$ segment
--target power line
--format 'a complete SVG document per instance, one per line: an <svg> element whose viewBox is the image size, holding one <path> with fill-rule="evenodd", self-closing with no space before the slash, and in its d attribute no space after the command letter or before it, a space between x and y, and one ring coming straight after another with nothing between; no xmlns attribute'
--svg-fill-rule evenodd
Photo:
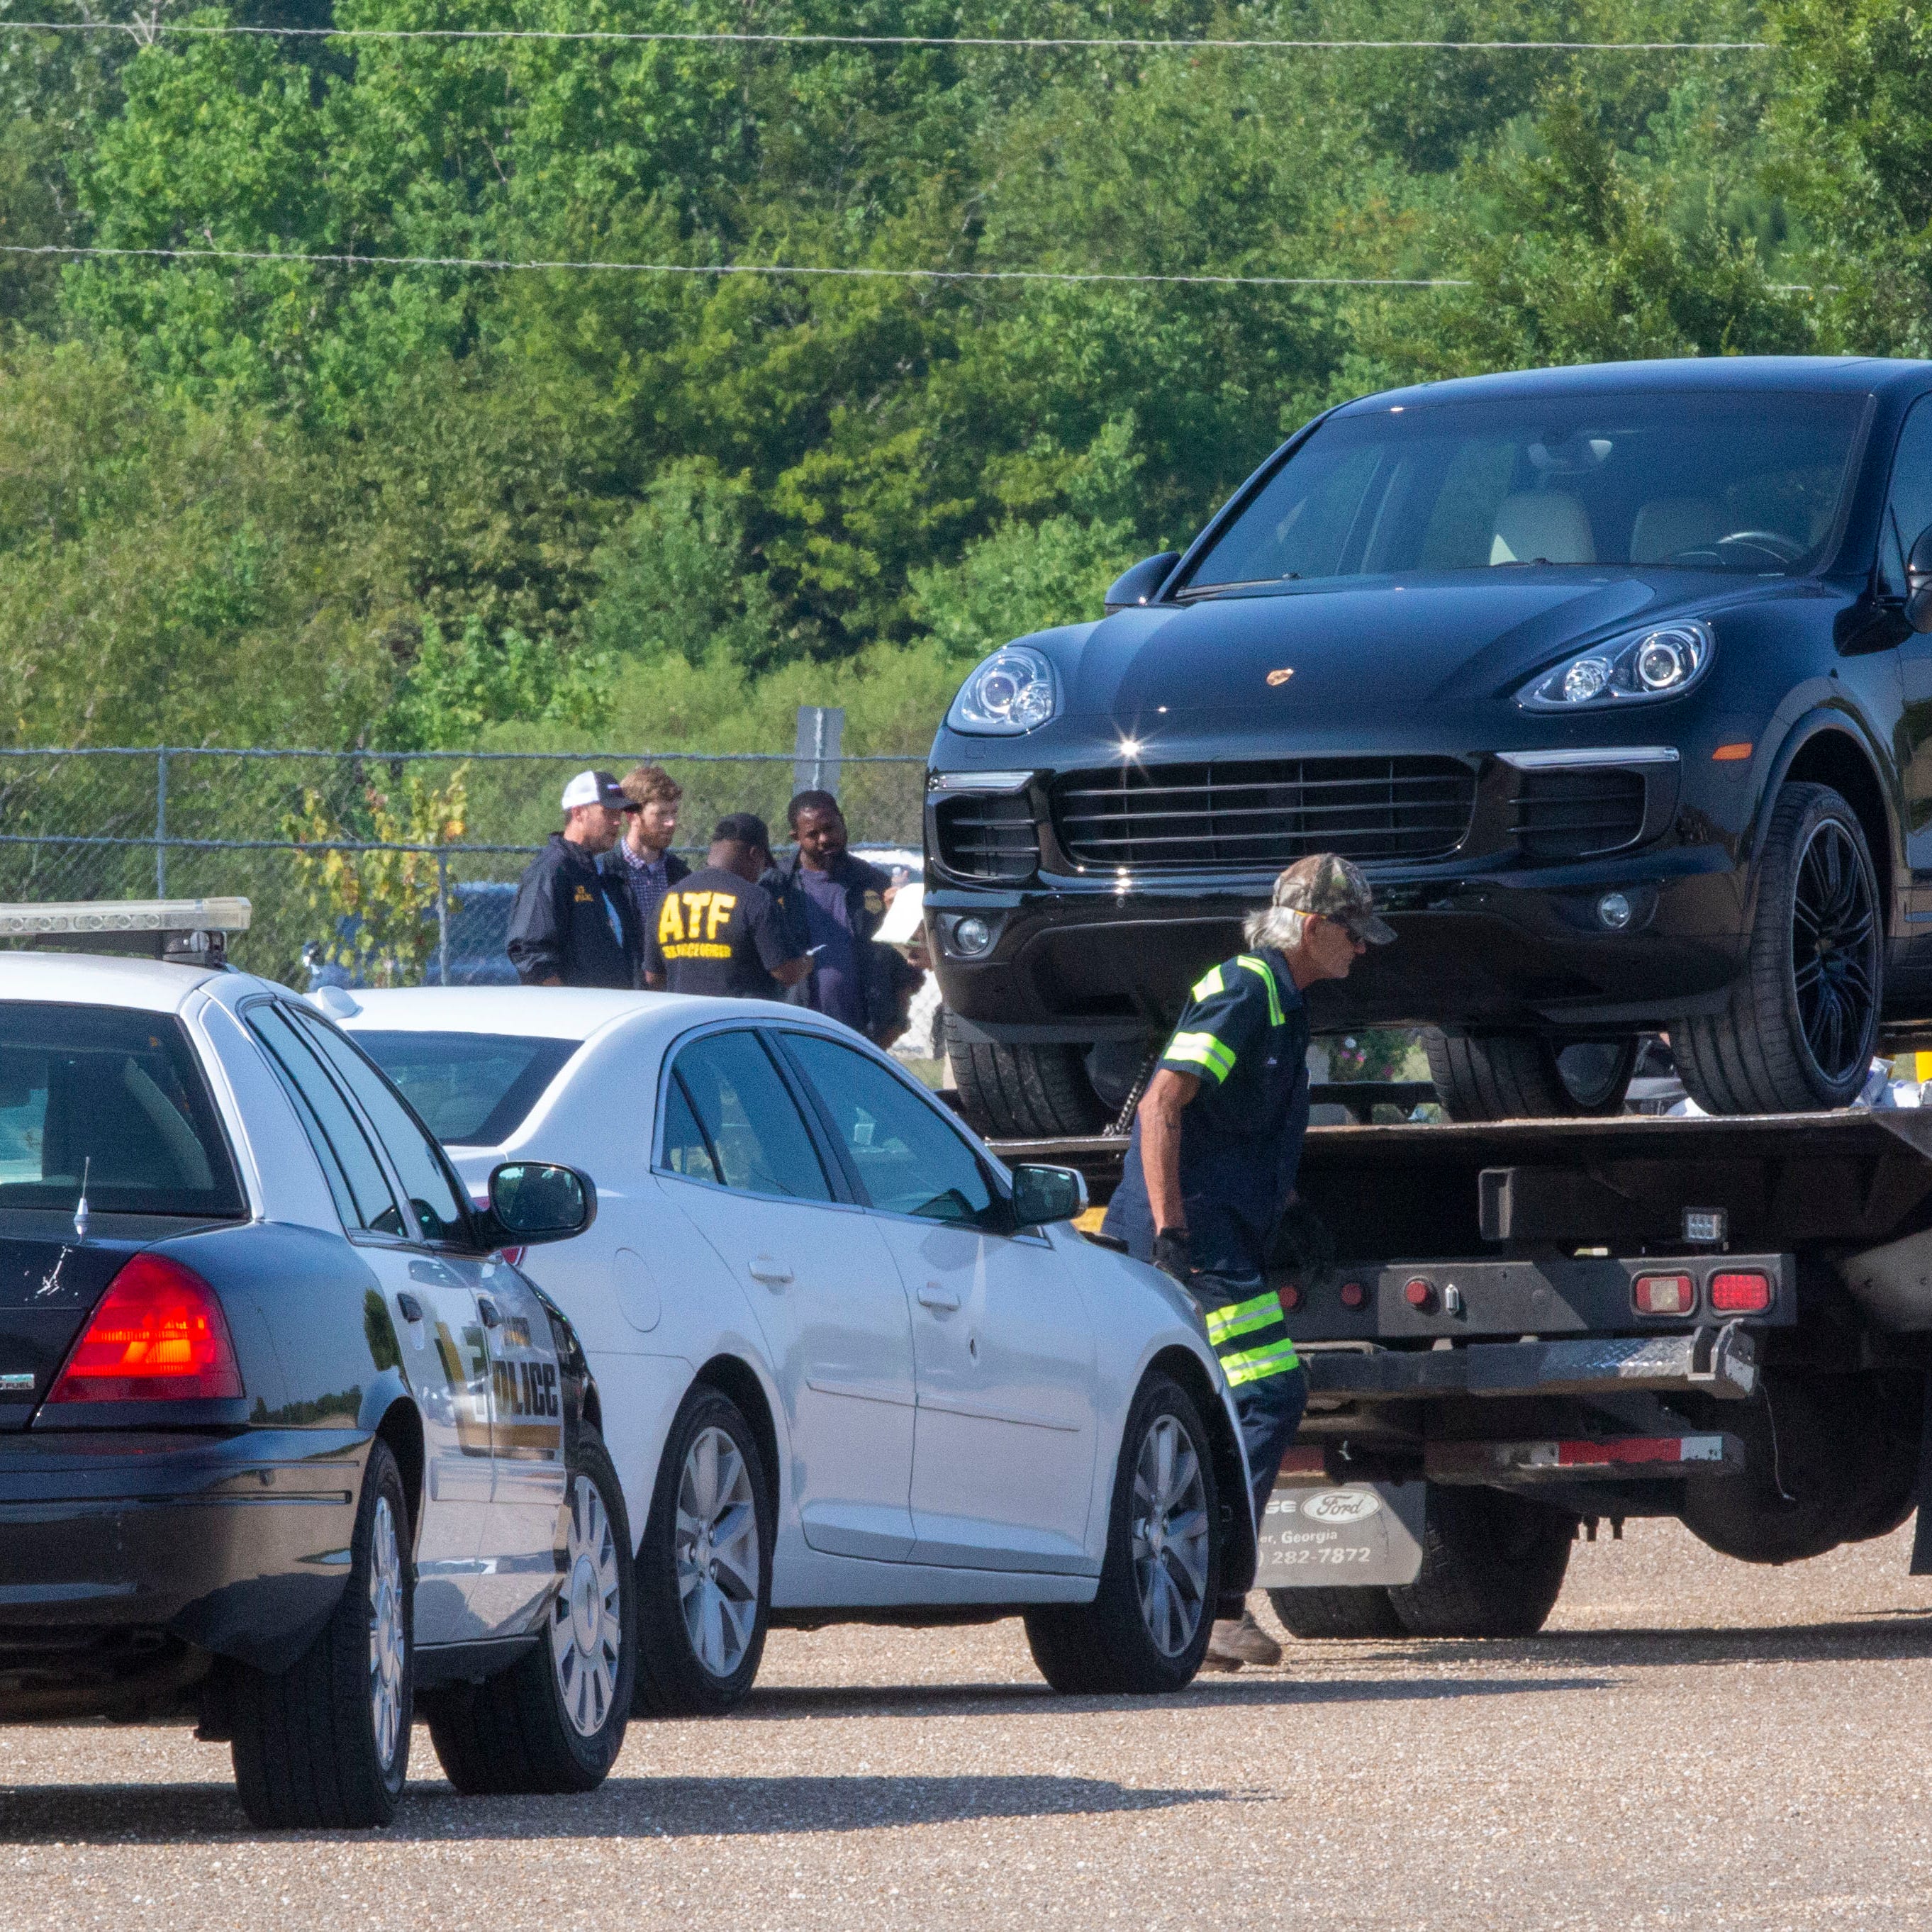
<svg viewBox="0 0 1932 1932"><path fill-rule="evenodd" d="M86 34L126 33L145 40L159 36L387 40L495 40L871 47L1006 49L1022 51L1109 50L1186 52L1200 51L1438 51L1461 52L1540 52L1715 53L1770 51L1774 44L1760 41L1451 40L1444 39L1227 38L1184 39L1129 37L992 37L728 32L422 28L398 28L152 23L104 21L63 22L0 20L0 31Z"/></svg>
<svg viewBox="0 0 1932 1932"><path fill-rule="evenodd" d="M797 266L776 263L688 264L290 252L202 248L129 248L74 244L0 244L0 256L230 261L282 264L479 270L493 272L578 272L693 277L746 275L768 277L1062 284L1147 284L1280 287L1351 286L1403 288L1462 287L1471 285L1459 278L1061 272L1024 269L981 270L888 267Z"/></svg>

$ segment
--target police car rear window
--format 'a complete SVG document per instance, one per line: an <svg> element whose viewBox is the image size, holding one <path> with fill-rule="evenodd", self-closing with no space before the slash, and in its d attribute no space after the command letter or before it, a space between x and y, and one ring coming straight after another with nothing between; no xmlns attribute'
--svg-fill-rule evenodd
<svg viewBox="0 0 1932 1932"><path fill-rule="evenodd" d="M439 1141L447 1145L497 1146L514 1132L581 1043L571 1040L468 1033L357 1029L353 1038L399 1088Z"/></svg>
<svg viewBox="0 0 1932 1932"><path fill-rule="evenodd" d="M247 1212L232 1160L194 1052L178 1021L170 1016L126 1010L35 1002L0 1004L0 1208L73 1208L84 1178L92 1212L235 1218Z"/></svg>

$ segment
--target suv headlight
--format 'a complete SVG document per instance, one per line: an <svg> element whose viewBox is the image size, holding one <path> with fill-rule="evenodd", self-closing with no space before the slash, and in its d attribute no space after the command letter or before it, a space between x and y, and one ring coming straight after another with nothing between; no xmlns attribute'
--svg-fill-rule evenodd
<svg viewBox="0 0 1932 1932"><path fill-rule="evenodd" d="M1538 711L1565 711L1680 694L1696 683L1706 671L1714 652L1714 640L1708 627L1698 620L1682 620L1606 641L1572 656L1542 674L1516 694L1518 704Z"/></svg>
<svg viewBox="0 0 1932 1932"><path fill-rule="evenodd" d="M1051 663L1042 652L1024 646L1008 646L988 658L969 675L956 698L947 716L951 728L970 733L1016 734L1030 731L1050 720L1058 708L1057 683Z"/></svg>

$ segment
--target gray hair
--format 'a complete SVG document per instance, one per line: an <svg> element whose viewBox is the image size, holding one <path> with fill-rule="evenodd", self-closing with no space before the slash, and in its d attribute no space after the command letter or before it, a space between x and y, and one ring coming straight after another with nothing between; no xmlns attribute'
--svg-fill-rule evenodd
<svg viewBox="0 0 1932 1932"><path fill-rule="evenodd" d="M1285 952L1301 944L1311 914L1297 908L1273 905L1250 914L1244 921L1244 932L1246 944L1252 947L1270 946Z"/></svg>

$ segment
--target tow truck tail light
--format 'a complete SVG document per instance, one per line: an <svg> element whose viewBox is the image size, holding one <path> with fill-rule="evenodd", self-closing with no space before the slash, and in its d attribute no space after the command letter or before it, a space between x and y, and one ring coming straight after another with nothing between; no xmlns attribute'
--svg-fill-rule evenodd
<svg viewBox="0 0 1932 1932"><path fill-rule="evenodd" d="M1340 1291L1340 1298L1343 1306L1350 1310L1358 1310L1366 1305L1368 1294L1365 1287L1360 1281L1351 1280L1343 1283Z"/></svg>
<svg viewBox="0 0 1932 1932"><path fill-rule="evenodd" d="M1732 1272L1715 1274L1711 1280L1709 1294L1711 1306L1714 1312L1744 1314L1768 1310L1772 1298L1772 1285L1768 1276L1759 1272Z"/></svg>
<svg viewBox="0 0 1932 1932"><path fill-rule="evenodd" d="M1640 1313L1654 1316L1675 1316L1690 1313L1695 1305L1695 1286L1690 1276L1678 1274L1640 1276L1634 1283L1634 1305Z"/></svg>
<svg viewBox="0 0 1932 1932"><path fill-rule="evenodd" d="M213 1288L190 1268L163 1256L142 1252L134 1256L113 1278L46 1400L50 1402L196 1400L240 1397L244 1388L225 1317Z"/></svg>

